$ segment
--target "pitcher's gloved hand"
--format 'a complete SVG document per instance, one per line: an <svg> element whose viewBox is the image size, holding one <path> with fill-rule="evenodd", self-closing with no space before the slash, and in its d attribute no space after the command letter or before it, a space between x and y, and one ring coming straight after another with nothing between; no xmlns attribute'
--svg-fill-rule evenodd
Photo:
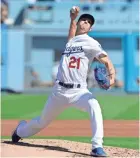
<svg viewBox="0 0 140 158"><path fill-rule="evenodd" d="M94 69L94 72L95 78L100 88L107 90L110 88L110 81L107 69L105 68L107 67L99 67L101 66L97 67Z"/></svg>

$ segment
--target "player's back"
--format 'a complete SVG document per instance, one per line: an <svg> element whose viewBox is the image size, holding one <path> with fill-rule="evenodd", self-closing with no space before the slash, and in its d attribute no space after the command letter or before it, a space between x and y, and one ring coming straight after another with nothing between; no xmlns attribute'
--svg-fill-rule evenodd
<svg viewBox="0 0 140 158"><path fill-rule="evenodd" d="M98 42L87 35L85 34L83 35L79 35L72 38L66 45L66 47L63 53L62 52L62 57L60 63L57 76L57 80L58 80L65 83L73 83L86 85L87 74L89 69L89 67L92 61L95 56L95 53L93 53L93 46L98 44Z"/></svg>

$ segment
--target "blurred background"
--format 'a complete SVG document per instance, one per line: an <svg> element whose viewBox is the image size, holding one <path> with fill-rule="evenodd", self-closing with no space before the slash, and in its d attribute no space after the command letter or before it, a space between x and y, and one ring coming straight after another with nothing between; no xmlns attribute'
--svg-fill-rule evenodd
<svg viewBox="0 0 140 158"><path fill-rule="evenodd" d="M70 20L69 11L72 6L79 6L81 10L79 16L84 13L92 14L95 18L96 22L92 30L89 35L99 41L104 49L108 54L114 64L116 71L116 80L115 85L110 92L138 93L140 80L139 61L139 4L138 0L1 0L1 74L1 92L20 93L36 93L46 92L51 90L57 73L58 66L61 56L66 44ZM93 81L92 71L94 66L93 64L87 80L88 82L88 87L91 91L95 91L99 92L104 90L99 89L97 85Z"/></svg>

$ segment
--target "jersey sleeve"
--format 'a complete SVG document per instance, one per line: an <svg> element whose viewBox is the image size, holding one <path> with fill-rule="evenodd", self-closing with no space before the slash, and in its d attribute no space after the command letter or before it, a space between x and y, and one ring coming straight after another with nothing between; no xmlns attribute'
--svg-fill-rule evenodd
<svg viewBox="0 0 140 158"><path fill-rule="evenodd" d="M98 60L99 56L107 56L107 54L102 48L101 46L98 42L92 46L92 50L94 54L94 58L95 56Z"/></svg>

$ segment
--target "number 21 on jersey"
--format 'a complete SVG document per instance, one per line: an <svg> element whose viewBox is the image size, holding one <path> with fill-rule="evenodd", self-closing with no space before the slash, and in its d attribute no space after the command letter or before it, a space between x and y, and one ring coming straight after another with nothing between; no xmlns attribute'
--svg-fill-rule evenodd
<svg viewBox="0 0 140 158"><path fill-rule="evenodd" d="M80 58L77 58L73 56L71 58L70 56L69 68L74 68L79 69L80 67Z"/></svg>

